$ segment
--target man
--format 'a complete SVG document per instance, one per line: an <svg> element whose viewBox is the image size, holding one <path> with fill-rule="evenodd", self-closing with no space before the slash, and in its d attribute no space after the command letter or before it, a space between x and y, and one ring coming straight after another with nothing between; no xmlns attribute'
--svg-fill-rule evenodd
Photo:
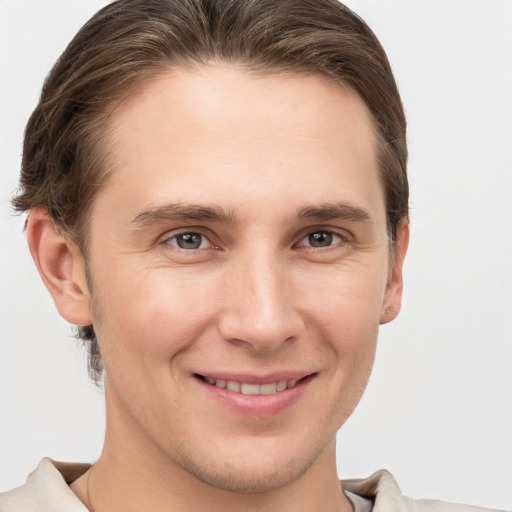
<svg viewBox="0 0 512 512"><path fill-rule="evenodd" d="M400 308L403 264L408 242L405 118L389 66L379 43L362 21L337 2L169 1L119 1L100 11L76 36L48 78L40 102L27 126L20 194L14 201L19 211L28 211L27 232L31 253L61 315L77 326L89 345L91 374L104 379L108 425L103 452L94 466L53 464L46 459L24 487L0 498L2 510L252 510L452 510L448 505L415 502L401 496L392 476L382 471L365 481L337 482L334 436L359 401L373 364L378 326L395 318Z"/></svg>

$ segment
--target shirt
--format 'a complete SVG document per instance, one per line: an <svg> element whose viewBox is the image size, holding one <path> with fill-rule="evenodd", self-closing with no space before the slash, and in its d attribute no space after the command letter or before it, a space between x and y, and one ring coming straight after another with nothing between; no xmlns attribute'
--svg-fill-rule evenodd
<svg viewBox="0 0 512 512"><path fill-rule="evenodd" d="M69 484L75 480L89 469L90 464L55 462L46 457L41 462L36 470L30 474L25 485L4 493L0 493L0 512L88 512L84 505L70 489ZM354 512L493 512L487 509L465 505L449 504L445 502L430 500L416 500L403 496L393 476L387 470L381 470L366 479L342 480L341 485L354 508Z"/></svg>

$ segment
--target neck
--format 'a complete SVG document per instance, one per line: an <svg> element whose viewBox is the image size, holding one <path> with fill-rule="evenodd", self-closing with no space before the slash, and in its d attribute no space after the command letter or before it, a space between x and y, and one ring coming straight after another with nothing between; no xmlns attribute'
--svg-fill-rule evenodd
<svg viewBox="0 0 512 512"><path fill-rule="evenodd" d="M107 429L104 447L100 457L91 470L73 484L71 488L92 512L128 512L144 510L159 512L195 512L199 510L214 512L233 510L276 512L311 512L320 508L326 512L344 512L353 510L342 490L338 479L336 467L335 440L333 439L312 465L298 478L280 488L256 493L235 492L215 487L203 482L175 462L149 440L139 428L126 428L130 423L130 418L113 419L107 408Z"/></svg>
<svg viewBox="0 0 512 512"><path fill-rule="evenodd" d="M323 467L327 459L331 459L330 453L324 453L308 471L299 479L280 489L259 493L237 493L212 487L200 481L180 468L171 467L161 468L156 472L147 465L140 463L128 456L116 457L105 450L90 471L72 485L72 489L84 503L91 512L129 512L143 510L152 510L156 512L191 512L199 510L207 510L211 512L223 512L227 510L243 510L249 512L311 512L318 509L320 503L324 512L347 512L353 509L341 489L333 462L329 461L330 469Z"/></svg>

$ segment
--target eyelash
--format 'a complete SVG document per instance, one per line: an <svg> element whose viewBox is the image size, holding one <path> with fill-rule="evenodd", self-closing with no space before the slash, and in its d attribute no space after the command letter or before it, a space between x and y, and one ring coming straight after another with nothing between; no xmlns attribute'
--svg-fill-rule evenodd
<svg viewBox="0 0 512 512"><path fill-rule="evenodd" d="M323 248L328 249L336 246L342 243L346 243L349 239L348 235L339 232L326 229L319 229L310 231L295 244L295 247L307 247L313 250L322 250ZM320 235L329 237L331 242L329 245L321 246L305 245L301 244L304 240L309 239L310 244L311 242L310 236L311 238L315 235ZM333 240L337 238L339 241L335 242ZM316 238L320 241L320 236Z"/></svg>
<svg viewBox="0 0 512 512"><path fill-rule="evenodd" d="M315 229L307 232L293 247L305 247L311 250L320 251L345 243L349 241L349 235L327 229ZM206 249L218 249L218 247L213 244L207 236L199 232L193 231L183 231L185 232L176 233L165 238L163 242L164 244L173 246L180 250L187 252L193 252ZM187 248L179 246L178 238L187 236L192 237L200 237L200 243L198 247ZM315 235L320 235L323 237L327 237L327 241L330 241L329 245L319 246L311 245L311 237ZM309 238L310 245L301 243ZM202 247L206 240L210 245L206 247ZM321 237L319 236L316 238L321 242ZM332 241L338 239L337 243ZM176 243L172 243L172 241L176 241Z"/></svg>
<svg viewBox="0 0 512 512"><path fill-rule="evenodd" d="M186 232L177 233L167 237L164 241L165 244L173 246L180 250L188 252L205 249L216 248L212 243L207 236L199 232L191 231L184 231ZM194 248L189 248L179 247L178 242L175 244L171 243L171 241L176 240L180 237L185 237L187 236L196 237L200 237L201 239L200 243L200 247ZM207 247L201 247L204 241L208 241L210 245Z"/></svg>

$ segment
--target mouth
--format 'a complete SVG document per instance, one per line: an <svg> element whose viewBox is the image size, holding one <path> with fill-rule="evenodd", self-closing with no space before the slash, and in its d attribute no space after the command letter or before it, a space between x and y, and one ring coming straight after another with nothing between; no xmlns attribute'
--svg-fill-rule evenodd
<svg viewBox="0 0 512 512"><path fill-rule="evenodd" d="M226 389L235 393L239 393L245 395L274 395L294 388L305 380L313 376L313 374L307 375L301 378L297 379L281 380L273 382L260 384L241 382L229 380L218 379L198 374L193 375L200 380L212 386L223 389Z"/></svg>
<svg viewBox="0 0 512 512"><path fill-rule="evenodd" d="M313 373L289 371L259 376L248 373L234 374L230 373L206 374L193 373L194 379L206 393L208 399L207 406L216 408L215 404L220 404L223 416L227 409L237 417L250 418L256 420L268 420L272 418L277 419L284 412L290 410L301 410L292 407L300 402L318 373Z"/></svg>

